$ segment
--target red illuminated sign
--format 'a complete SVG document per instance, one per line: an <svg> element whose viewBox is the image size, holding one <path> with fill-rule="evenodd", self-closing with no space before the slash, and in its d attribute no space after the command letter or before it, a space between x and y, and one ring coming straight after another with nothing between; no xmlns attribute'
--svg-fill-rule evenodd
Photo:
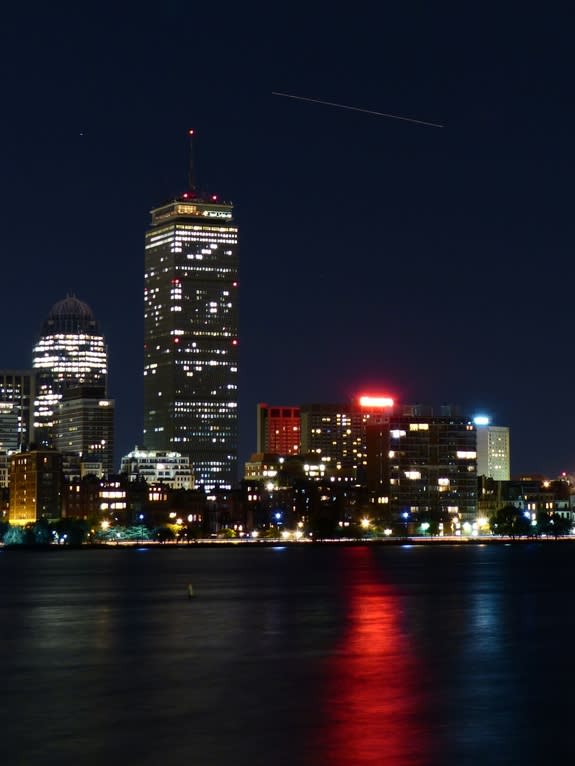
<svg viewBox="0 0 575 766"><path fill-rule="evenodd" d="M394 406L394 401L391 397L376 395L378 396L366 395L359 396L359 403L361 407L370 408L390 408Z"/></svg>

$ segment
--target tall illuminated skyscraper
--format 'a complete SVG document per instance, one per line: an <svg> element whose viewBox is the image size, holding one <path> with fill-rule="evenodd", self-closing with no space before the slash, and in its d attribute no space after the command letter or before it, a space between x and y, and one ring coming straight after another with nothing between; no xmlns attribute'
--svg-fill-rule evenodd
<svg viewBox="0 0 575 766"><path fill-rule="evenodd" d="M207 195L196 191L192 168L188 191L151 211L151 225L146 234L145 277L144 427L144 448L148 450L174 450L190 457L197 484L209 491L215 487L230 488L237 477L238 414L238 321L237 314L238 230L233 221L233 205L229 202L221 202L216 195Z"/></svg>
<svg viewBox="0 0 575 766"><path fill-rule="evenodd" d="M40 337L33 350L33 367L37 375L37 385L34 406L34 429L36 442L42 446L52 446L59 405L65 390L82 386L107 387L107 351L104 338L89 306L74 296L68 296L53 306L43 326Z"/></svg>

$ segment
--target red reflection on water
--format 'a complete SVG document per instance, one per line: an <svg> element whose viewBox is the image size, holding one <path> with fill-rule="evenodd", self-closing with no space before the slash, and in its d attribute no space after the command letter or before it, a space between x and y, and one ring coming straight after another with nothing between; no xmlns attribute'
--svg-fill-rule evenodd
<svg viewBox="0 0 575 766"><path fill-rule="evenodd" d="M407 634L401 625L402 600L391 587L378 581L381 574L375 570L371 551L366 548L348 549L351 560L350 582L346 584L346 594L349 610L349 624L343 639L326 662L326 683L322 697L322 719L314 749L313 762L333 766L363 766L367 764L402 766L434 763L430 745L431 722L427 719L422 690L425 680Z"/></svg>

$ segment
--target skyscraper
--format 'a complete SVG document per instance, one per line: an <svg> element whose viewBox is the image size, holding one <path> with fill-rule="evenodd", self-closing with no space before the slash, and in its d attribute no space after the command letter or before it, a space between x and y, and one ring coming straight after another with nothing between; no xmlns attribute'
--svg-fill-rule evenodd
<svg viewBox="0 0 575 766"><path fill-rule="evenodd" d="M232 203L219 201L217 196L197 192L191 169L189 189L178 197L151 211L151 224L146 234L145 275L144 412L144 448L148 450L174 450L190 457L197 485L209 490L215 487L230 488L237 478L238 413L237 406L238 387L237 252L238 230L233 221Z"/></svg>
<svg viewBox="0 0 575 766"><path fill-rule="evenodd" d="M37 374L37 389L34 404L34 425L36 441L43 446L52 445L59 403L65 390L82 385L103 387L105 392L107 384L107 352L104 340L90 307L73 296L68 296L53 306L43 326L40 337L33 350L33 367Z"/></svg>

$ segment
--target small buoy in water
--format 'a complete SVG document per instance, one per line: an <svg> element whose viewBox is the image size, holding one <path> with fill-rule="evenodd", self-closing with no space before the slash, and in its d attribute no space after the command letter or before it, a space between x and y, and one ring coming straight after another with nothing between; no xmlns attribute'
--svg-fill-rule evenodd
<svg viewBox="0 0 575 766"><path fill-rule="evenodd" d="M194 597L195 597L195 595L193 587L191 584L188 584L188 598L190 599Z"/></svg>

